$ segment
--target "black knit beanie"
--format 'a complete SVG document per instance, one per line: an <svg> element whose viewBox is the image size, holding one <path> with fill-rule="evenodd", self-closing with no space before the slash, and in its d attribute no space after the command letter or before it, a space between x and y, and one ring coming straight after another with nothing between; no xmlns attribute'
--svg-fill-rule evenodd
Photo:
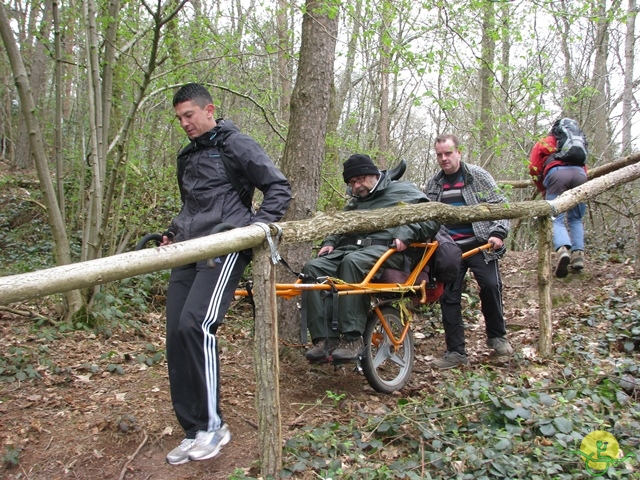
<svg viewBox="0 0 640 480"><path fill-rule="evenodd" d="M345 183L348 183L352 178L364 175L379 175L379 170L374 164L369 156L365 154L353 154L343 163L343 178Z"/></svg>

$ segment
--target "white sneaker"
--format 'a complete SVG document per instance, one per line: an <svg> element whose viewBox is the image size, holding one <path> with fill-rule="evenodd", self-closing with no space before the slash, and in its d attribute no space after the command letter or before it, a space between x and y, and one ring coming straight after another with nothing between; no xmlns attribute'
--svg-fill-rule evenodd
<svg viewBox="0 0 640 480"><path fill-rule="evenodd" d="M225 423L221 428L213 432L199 431L196 436L195 445L190 450L188 455L190 460L198 461L212 458L218 455L222 447L228 443L231 439L231 435L227 425Z"/></svg>
<svg viewBox="0 0 640 480"><path fill-rule="evenodd" d="M196 442L196 439L191 439L185 438L177 447L172 450L167 454L166 459L167 463L174 465L178 465L186 463L190 461L189 452Z"/></svg>

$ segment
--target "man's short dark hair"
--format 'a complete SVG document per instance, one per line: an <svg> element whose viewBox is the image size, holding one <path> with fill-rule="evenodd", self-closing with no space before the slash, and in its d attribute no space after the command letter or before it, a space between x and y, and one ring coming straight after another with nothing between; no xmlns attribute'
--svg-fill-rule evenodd
<svg viewBox="0 0 640 480"><path fill-rule="evenodd" d="M179 104L184 102L191 101L202 108L209 104L213 104L213 100L211 95L207 89L203 85L196 83L189 83L182 86L175 94L173 98L173 105L174 107Z"/></svg>
<svg viewBox="0 0 640 480"><path fill-rule="evenodd" d="M459 150L459 141L456 135L452 134L441 134L436 137L434 144L435 145L446 142L447 140L451 140L453 143L456 149Z"/></svg>

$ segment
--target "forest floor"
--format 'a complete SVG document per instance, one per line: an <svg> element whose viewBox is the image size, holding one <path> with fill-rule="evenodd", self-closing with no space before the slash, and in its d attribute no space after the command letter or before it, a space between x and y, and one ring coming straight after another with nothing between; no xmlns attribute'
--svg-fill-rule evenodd
<svg viewBox="0 0 640 480"><path fill-rule="evenodd" d="M34 329L34 320L10 311L0 311L0 358L31 365L24 372L38 372L39 377L0 383L0 455L4 454L0 477L16 480L95 479L150 480L243 478L243 474L258 477L257 462L259 458L251 329L247 306L237 305L231 309L225 325L219 330L222 367L222 409L234 438L215 459L172 466L165 463L165 454L182 440L182 433L171 407L165 360L146 365L138 356L164 350L163 307L159 304L155 310L144 315L142 332L115 332L110 338L87 331L59 332L46 324ZM508 361L495 357L485 345L484 325L476 309L468 307L465 315L470 366L460 370L438 371L429 362L443 353L444 339L436 310L423 309L415 318L413 327L416 349L414 368L410 382L400 393L389 395L376 393L361 374L349 368L310 365L303 359L304 347L286 349L280 360L280 392L283 437L289 438L305 425L319 425L329 421L349 423L356 415L394 407L399 398L426 397L463 376L465 371L496 371L499 379L511 376L553 376L564 367L555 359L535 359L538 336L538 297L535 253L509 252L502 261L505 308L510 340L517 353ZM554 339L563 338L563 332L576 328L576 320L588 314L590 306L608 297L632 271L631 265L589 259L584 273L553 280L553 317ZM45 317L52 315L45 300L11 307L15 310L32 312Z"/></svg>

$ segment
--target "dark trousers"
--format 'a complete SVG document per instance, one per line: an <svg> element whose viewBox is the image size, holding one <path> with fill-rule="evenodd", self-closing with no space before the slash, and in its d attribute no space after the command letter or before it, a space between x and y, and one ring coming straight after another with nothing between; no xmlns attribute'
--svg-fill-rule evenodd
<svg viewBox="0 0 640 480"><path fill-rule="evenodd" d="M440 300L447 351L456 352L466 355L465 344L464 326L461 309L462 287L467 270L471 270L480 288L479 294L481 302L481 310L484 317L487 338L501 337L506 335L506 326L503 315L502 284L497 260L493 260L486 263L483 253L479 253L463 259L455 284L447 284Z"/></svg>
<svg viewBox="0 0 640 480"><path fill-rule="evenodd" d="M171 273L168 288L166 312L167 318L166 349L172 404L178 420L185 432L187 438L195 438L197 431L215 431L223 425L219 401L220 368L216 332L223 320L248 261L247 257L239 253L232 253L219 259L214 268L208 267L206 261L174 268Z"/></svg>
<svg viewBox="0 0 640 480"><path fill-rule="evenodd" d="M307 311L308 330L314 342L326 336L336 338L342 333L363 334L370 307L370 294L341 295L338 299L338 331L332 330L331 326L333 315L333 303L331 295L327 296L319 291L303 291L302 300ZM310 260L303 266L303 273L314 278L325 276L329 276L340 279L347 283L358 283L362 282L377 260L387 251L389 247L376 245L363 248L353 247L341 247L324 256ZM400 269L404 269L405 257L403 253L395 253L389 257L385 263L385 267Z"/></svg>

